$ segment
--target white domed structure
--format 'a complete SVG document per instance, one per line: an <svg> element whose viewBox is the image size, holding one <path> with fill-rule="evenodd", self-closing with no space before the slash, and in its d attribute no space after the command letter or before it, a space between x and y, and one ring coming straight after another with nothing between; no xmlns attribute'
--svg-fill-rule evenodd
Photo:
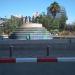
<svg viewBox="0 0 75 75"><path fill-rule="evenodd" d="M42 24L36 23L24 23L20 28L16 29L16 31L12 33L10 37L8 38L12 39L23 40L39 40L52 39L51 34L50 35L49 31L46 31L48 30L44 27L42 27Z"/></svg>

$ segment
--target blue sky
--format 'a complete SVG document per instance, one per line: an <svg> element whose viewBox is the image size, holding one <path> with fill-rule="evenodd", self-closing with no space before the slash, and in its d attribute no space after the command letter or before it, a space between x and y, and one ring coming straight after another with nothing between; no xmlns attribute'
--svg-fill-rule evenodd
<svg viewBox="0 0 75 75"><path fill-rule="evenodd" d="M71 23L75 21L75 0L0 0L0 17L6 17L4 16L9 17L11 15L20 15L27 16L25 15L30 16L34 15L32 14L36 12L41 12L39 13L44 12L48 12L46 10L47 8L52 2L57 1L61 6L65 7L67 13L68 19L67 23Z"/></svg>

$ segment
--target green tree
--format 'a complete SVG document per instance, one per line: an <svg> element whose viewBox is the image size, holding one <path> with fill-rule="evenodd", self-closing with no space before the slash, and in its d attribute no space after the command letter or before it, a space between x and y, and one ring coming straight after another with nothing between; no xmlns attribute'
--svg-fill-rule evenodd
<svg viewBox="0 0 75 75"><path fill-rule="evenodd" d="M50 30L51 26L52 28L51 20L52 22L52 18L51 17L46 15L45 13L41 13L40 15L35 18L33 18L33 23L37 23L37 22L42 24L43 26L49 30Z"/></svg>
<svg viewBox="0 0 75 75"><path fill-rule="evenodd" d="M52 31L56 29L59 30L59 19L57 19L55 18L57 13L61 12L60 11L60 6L57 2L53 2L47 9L47 15L50 16L50 14L51 14L53 18L51 18L51 26L50 24L51 28L50 26L51 29L50 30Z"/></svg>
<svg viewBox="0 0 75 75"><path fill-rule="evenodd" d="M53 18L54 20L56 15L60 10L60 7L58 3L57 2L53 2L48 8L49 12L52 14Z"/></svg>
<svg viewBox="0 0 75 75"><path fill-rule="evenodd" d="M54 2L48 7L47 12L48 14L46 15L50 16L51 13L53 17L53 18L51 22L53 26L52 25L52 29L58 29L59 31L63 31L65 28L67 18L65 9L63 8L64 13L63 11L62 13L62 7L56 2ZM57 13L59 15L60 12L60 17L56 17Z"/></svg>
<svg viewBox="0 0 75 75"><path fill-rule="evenodd" d="M59 31L63 31L65 29L66 25L67 16L62 14L59 20Z"/></svg>
<svg viewBox="0 0 75 75"><path fill-rule="evenodd" d="M52 24L52 30L58 29L59 31L59 20L57 19L55 19Z"/></svg>
<svg viewBox="0 0 75 75"><path fill-rule="evenodd" d="M15 31L16 29L16 28L20 27L23 23L23 22L22 18L14 17L16 16L11 16L11 18L6 21L8 22L5 22L4 27L4 32L5 34L9 34Z"/></svg>

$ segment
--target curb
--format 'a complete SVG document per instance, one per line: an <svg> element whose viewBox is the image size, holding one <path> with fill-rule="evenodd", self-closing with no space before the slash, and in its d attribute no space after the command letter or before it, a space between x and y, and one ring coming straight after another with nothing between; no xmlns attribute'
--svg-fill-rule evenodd
<svg viewBox="0 0 75 75"><path fill-rule="evenodd" d="M75 57L61 57L53 58L47 57L49 58L0 58L0 63L19 63L32 62L37 62L35 63L42 62L75 62Z"/></svg>

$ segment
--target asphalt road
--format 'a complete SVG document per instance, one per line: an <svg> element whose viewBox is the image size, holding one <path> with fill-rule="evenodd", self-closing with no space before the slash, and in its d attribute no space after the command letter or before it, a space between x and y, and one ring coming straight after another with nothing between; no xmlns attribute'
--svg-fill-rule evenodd
<svg viewBox="0 0 75 75"><path fill-rule="evenodd" d="M0 64L0 75L75 75L75 63L19 63L17 64Z"/></svg>

